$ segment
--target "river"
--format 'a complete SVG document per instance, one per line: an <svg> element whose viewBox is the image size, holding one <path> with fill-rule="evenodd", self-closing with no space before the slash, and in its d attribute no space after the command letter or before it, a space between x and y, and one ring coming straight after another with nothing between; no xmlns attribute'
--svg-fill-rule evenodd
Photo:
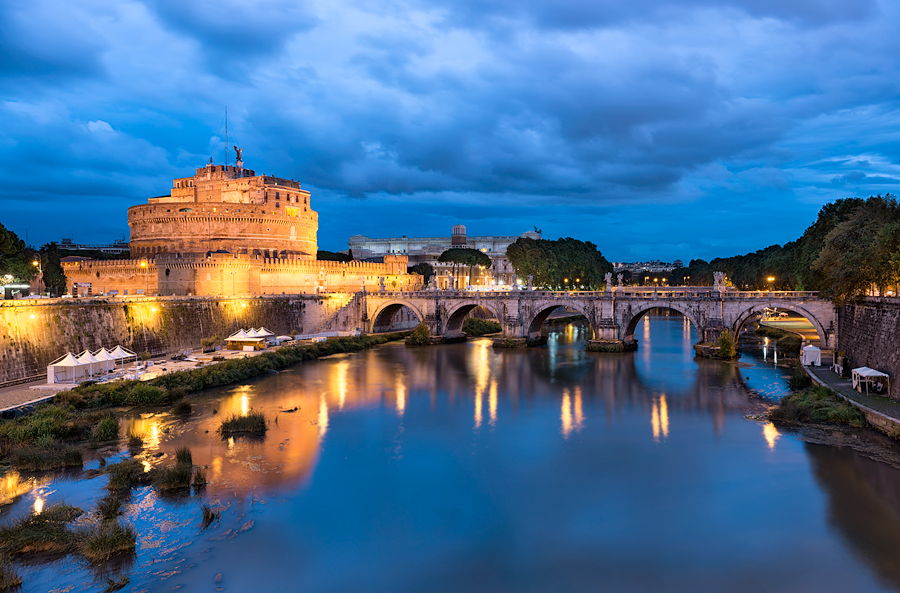
<svg viewBox="0 0 900 593"><path fill-rule="evenodd" d="M150 487L136 488L127 500L124 518L139 532L136 557L100 572L72 559L18 567L27 591L103 591L107 575L128 574L126 591L485 592L608 591L879 591L900 589L900 472L850 450L811 444L746 415L759 414L786 392L787 368L773 363L773 351L745 353L738 364L693 358L694 330L681 316L647 316L638 327L639 351L615 356L584 351L584 328L577 323L552 325L546 348L494 351L488 338L422 349L395 344L307 363L246 384L206 392L196 399L191 418L182 421L167 414L142 414L124 422L146 437L142 459L153 465L172 463L174 448L187 444L211 481L203 493L163 498ZM49 478L1 509L7 519L62 500L90 510L105 493L105 477L76 472ZM221 439L214 433L223 416L263 410L271 426L264 440ZM204 531L199 523L202 502L221 510L221 519Z"/></svg>

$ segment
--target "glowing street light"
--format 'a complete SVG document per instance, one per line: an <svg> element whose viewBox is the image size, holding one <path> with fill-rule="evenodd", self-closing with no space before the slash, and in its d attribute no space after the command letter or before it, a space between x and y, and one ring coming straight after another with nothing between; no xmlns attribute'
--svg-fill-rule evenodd
<svg viewBox="0 0 900 593"><path fill-rule="evenodd" d="M771 293L772 289L772 285L775 279L774 277L770 276L767 279L769 286L769 290Z"/></svg>
<svg viewBox="0 0 900 593"><path fill-rule="evenodd" d="M145 270L145 291L144 296L148 296L149 292L149 272ZM139 265L143 268L148 268L148 262L146 258L142 258Z"/></svg>

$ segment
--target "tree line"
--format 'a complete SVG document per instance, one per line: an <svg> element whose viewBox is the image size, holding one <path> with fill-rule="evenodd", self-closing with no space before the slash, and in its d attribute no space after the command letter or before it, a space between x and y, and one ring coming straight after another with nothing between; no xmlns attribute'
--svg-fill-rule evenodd
<svg viewBox="0 0 900 593"><path fill-rule="evenodd" d="M840 304L877 288L884 294L888 288L900 285L900 207L895 196L887 194L867 198L843 198L825 205L820 209L816 221L808 227L800 238L782 246L776 244L746 255L709 260L692 260L688 267L674 270L673 281L684 284L687 276L692 285L712 285L714 271L725 271L729 283L740 289L764 290L770 287L776 290L816 290Z"/></svg>
<svg viewBox="0 0 900 593"><path fill-rule="evenodd" d="M593 243L570 238L556 240L534 239L521 237L507 247L507 256L520 279L525 280L529 274L533 276L533 286L556 290L574 289L597 290L605 287L605 274L614 269Z"/></svg>

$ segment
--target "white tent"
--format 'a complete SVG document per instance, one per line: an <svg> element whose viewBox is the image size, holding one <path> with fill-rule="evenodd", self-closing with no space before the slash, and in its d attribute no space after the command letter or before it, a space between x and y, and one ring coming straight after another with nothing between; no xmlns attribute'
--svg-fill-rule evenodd
<svg viewBox="0 0 900 593"><path fill-rule="evenodd" d="M99 371L101 367L101 361L94 357L89 350L85 350L84 352L77 357L78 362L84 365L88 365L90 375L93 377L95 366Z"/></svg>
<svg viewBox="0 0 900 593"><path fill-rule="evenodd" d="M240 329L239 331L227 337L226 340L245 340L250 337L248 333L243 329Z"/></svg>
<svg viewBox="0 0 900 593"><path fill-rule="evenodd" d="M875 389L879 391L886 388L886 394L890 396L890 378L887 374L868 367L860 367L852 370L851 375L853 388L862 393L862 386L864 383L867 395L870 389L870 384ZM884 385L884 388L877 388L878 385Z"/></svg>
<svg viewBox="0 0 900 593"><path fill-rule="evenodd" d="M274 333L264 327L260 327L255 330L256 333L261 336L274 336Z"/></svg>
<svg viewBox="0 0 900 593"><path fill-rule="evenodd" d="M251 328L245 332L247 337L252 338L262 338L266 337L266 334L261 333L256 329Z"/></svg>
<svg viewBox="0 0 900 593"><path fill-rule="evenodd" d="M64 382L74 382L79 378L85 376L86 366L78 361L72 353L68 353L47 366L47 383L52 384Z"/></svg>
<svg viewBox="0 0 900 593"><path fill-rule="evenodd" d="M801 364L805 366L815 365L816 366L821 366L821 349L815 346L808 345L801 350Z"/></svg>
<svg viewBox="0 0 900 593"><path fill-rule="evenodd" d="M99 368L106 371L108 375L109 370L115 370L116 358L104 346L92 355L100 362Z"/></svg>

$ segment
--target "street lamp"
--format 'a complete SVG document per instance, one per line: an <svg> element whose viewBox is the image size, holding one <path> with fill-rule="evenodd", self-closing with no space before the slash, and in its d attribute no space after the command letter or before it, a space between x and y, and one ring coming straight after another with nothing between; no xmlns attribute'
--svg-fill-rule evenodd
<svg viewBox="0 0 900 593"><path fill-rule="evenodd" d="M149 273L145 270L145 291L144 296L148 296L149 290ZM148 265L146 258L142 258L140 262L140 267L147 269Z"/></svg>
<svg viewBox="0 0 900 593"><path fill-rule="evenodd" d="M42 258L40 253L36 253L37 259L32 262L32 265L38 268L38 275L41 283L42 291L43 295L44 282L43 277L42 262Z"/></svg>
<svg viewBox="0 0 900 593"><path fill-rule="evenodd" d="M770 276L767 279L769 286L769 292L773 291L772 290L772 285L775 279L774 277Z"/></svg>

